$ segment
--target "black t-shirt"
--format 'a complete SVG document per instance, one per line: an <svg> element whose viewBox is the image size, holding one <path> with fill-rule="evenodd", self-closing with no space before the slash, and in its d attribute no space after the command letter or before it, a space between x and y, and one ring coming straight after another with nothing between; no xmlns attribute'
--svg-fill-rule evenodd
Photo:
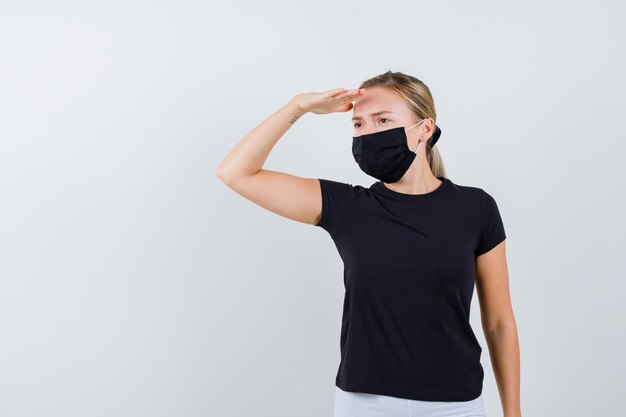
<svg viewBox="0 0 626 417"><path fill-rule="evenodd" d="M322 214L318 225L330 234L343 261L345 293L340 341L341 360L335 381L337 386L346 391L371 393L418 400L443 401L469 401L481 395L484 373L480 361L482 349L469 323L470 307L475 281L475 258L490 250L506 238L504 228L495 199L481 188L457 185L447 178L437 177L444 182L433 192L414 195L392 191L379 180L368 188L321 178Z"/></svg>

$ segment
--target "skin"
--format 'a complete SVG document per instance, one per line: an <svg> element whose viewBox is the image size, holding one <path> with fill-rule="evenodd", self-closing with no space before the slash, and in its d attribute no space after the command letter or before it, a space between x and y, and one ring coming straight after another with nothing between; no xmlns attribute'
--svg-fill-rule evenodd
<svg viewBox="0 0 626 417"><path fill-rule="evenodd" d="M367 94L356 100L353 106L353 118L354 136L359 136L402 126L409 127L422 120L415 115L402 99L389 89L381 88L371 88L367 90ZM417 148L418 142L422 142L417 150L417 156L408 170L400 180L394 183L383 183L386 187L398 192L409 194L421 194L433 191L441 185L442 181L436 178L433 174L426 159L426 142L433 134L435 124L433 118L427 118L424 122L406 131L408 146L413 152ZM376 115L371 114L385 110L392 112Z"/></svg>
<svg viewBox="0 0 626 417"><path fill-rule="evenodd" d="M409 127L420 120L399 96L387 89L379 88L344 90L339 88L322 92L298 94L256 126L236 144L218 166L216 174L228 187L250 201L281 216L300 222L315 225L320 221L322 205L320 184L318 178L305 178L282 172L264 169L263 165L273 148L286 131L306 113L321 114L353 111L354 137L399 126ZM517 329L511 302L506 254L506 243L505 240L488 252L476 258L476 288L479 301L482 327L485 335L505 417L521 417L520 396L520 355ZM410 194L421 194L434 191L442 183L432 173L425 157L426 143L434 131L434 119L428 119L406 132L409 148L414 151L419 141L423 141L410 168L400 180L394 183L383 183L387 187L398 192ZM371 115L384 110L392 113Z"/></svg>

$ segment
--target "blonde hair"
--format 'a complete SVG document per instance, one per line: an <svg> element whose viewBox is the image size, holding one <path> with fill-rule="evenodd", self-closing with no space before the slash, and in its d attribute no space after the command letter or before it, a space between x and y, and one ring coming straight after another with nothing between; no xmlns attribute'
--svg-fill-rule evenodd
<svg viewBox="0 0 626 417"><path fill-rule="evenodd" d="M430 117L436 122L436 114L433 97L428 87L420 80L410 75L399 72L388 71L384 73L365 80L358 88L365 88L380 87L389 89L398 94L407 104L412 111L421 119ZM431 148L433 137L431 136L426 143L426 158L433 175L437 177L447 177L445 167L441 156L436 144ZM433 135L438 128L437 126L433 132Z"/></svg>

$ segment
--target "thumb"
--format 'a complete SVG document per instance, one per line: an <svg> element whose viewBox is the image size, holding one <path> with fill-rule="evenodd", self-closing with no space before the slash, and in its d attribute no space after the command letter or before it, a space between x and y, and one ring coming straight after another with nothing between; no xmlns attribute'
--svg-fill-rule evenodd
<svg viewBox="0 0 626 417"><path fill-rule="evenodd" d="M345 104L344 104L339 111L344 112L350 111L353 107L353 103L349 102Z"/></svg>

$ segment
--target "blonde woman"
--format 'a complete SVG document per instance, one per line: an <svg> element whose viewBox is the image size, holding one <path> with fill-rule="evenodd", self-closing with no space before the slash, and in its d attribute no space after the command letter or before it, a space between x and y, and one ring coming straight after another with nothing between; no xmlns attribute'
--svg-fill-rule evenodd
<svg viewBox="0 0 626 417"><path fill-rule="evenodd" d="M345 294L340 341L341 360L335 382L335 417L456 417L485 416L482 396L483 370L480 360L482 350L469 322L470 304L475 284L479 299L482 325L489 349L505 417L521 417L519 349L516 325L510 299L505 248L505 230L495 199L482 188L458 184L447 177L436 143L441 134L430 89L421 81L411 75L389 71L365 81L355 90L335 89L319 93L298 94L244 137L221 162L216 174L227 186L254 203L286 218L322 227L333 240L344 263ZM286 173L263 169L263 165L274 145L299 118L308 113L324 114L351 111L354 130L352 150L356 165L375 180L369 187L321 178L304 178Z"/></svg>

